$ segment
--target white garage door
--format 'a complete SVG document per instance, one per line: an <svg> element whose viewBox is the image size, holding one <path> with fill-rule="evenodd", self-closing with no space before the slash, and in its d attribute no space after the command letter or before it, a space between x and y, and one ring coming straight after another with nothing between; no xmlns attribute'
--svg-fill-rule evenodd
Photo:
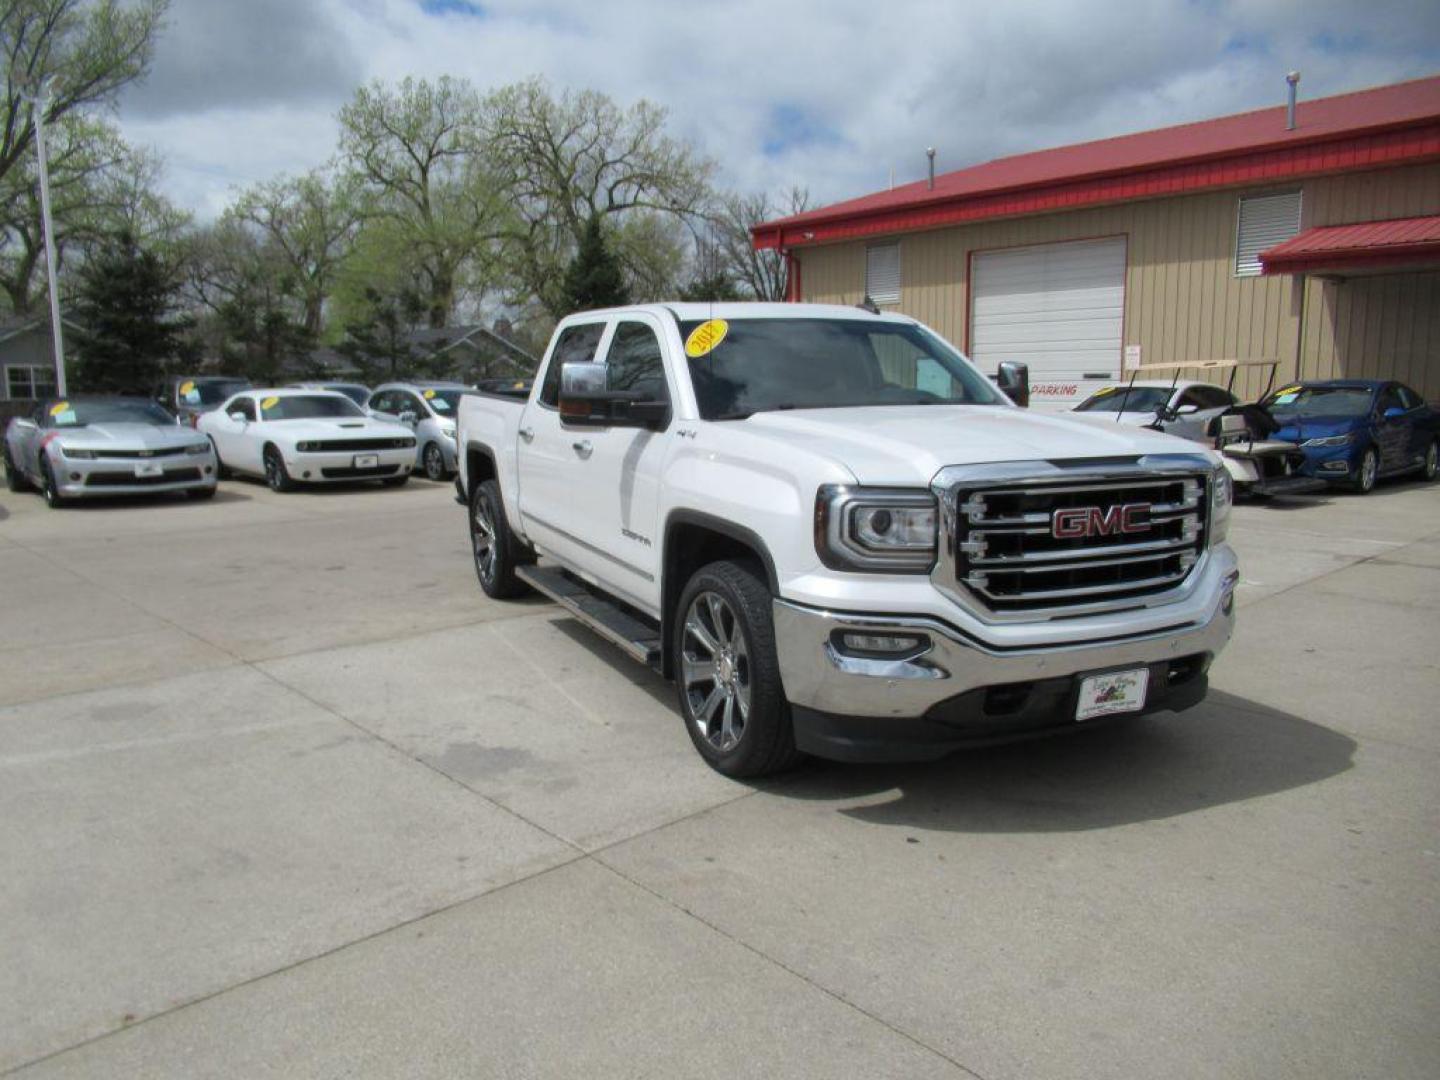
<svg viewBox="0 0 1440 1080"><path fill-rule="evenodd" d="M976 253L972 260L972 303L971 356L982 370L992 375L1003 359L1029 364L1033 406L1070 408L1094 389L1119 377L1121 363L1126 245L1123 237Z"/></svg>

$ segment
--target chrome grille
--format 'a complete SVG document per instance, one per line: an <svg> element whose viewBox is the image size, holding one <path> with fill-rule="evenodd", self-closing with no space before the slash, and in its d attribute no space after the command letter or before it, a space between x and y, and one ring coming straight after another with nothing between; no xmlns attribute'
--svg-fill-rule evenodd
<svg viewBox="0 0 1440 1080"><path fill-rule="evenodd" d="M994 611L1022 611L1114 602L1146 596L1175 587L1186 578L1204 551L1208 497L1205 475L1171 475L1145 477L965 486L953 490L955 580Z"/></svg>

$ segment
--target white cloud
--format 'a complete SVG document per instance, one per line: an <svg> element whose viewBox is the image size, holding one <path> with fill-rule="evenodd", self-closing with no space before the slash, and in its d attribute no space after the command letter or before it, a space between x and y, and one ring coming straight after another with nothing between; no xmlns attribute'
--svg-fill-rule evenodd
<svg viewBox="0 0 1440 1080"><path fill-rule="evenodd" d="M335 151L334 113L360 80L453 74L486 88L541 73L557 87L598 88L625 104L643 96L670 107L672 132L688 138L720 163L725 184L750 189L806 185L821 202L850 197L884 186L893 167L898 182L923 176L925 145L937 145L941 169L958 168L991 157L1281 103L1286 69L1303 68L1302 96L1315 97L1440 71L1440 8L1403 2L1179 0L1098 4L1052 1L1004 4L921 0L805 2L714 0L702 6L638 0L594 4L551 0L480 0L484 15L427 14L415 0L311 0L303 18L282 18L284 3L230 4L225 0L181 0L174 13L178 31L158 45L157 80L173 101L121 108L129 137L156 145L169 160L169 187L175 198L209 216L229 200L232 186L320 164ZM240 42L206 79L200 65L168 62L167 50L194 49L207 33L231 35ZM272 56L235 27L235 11L252 11L264 32L289 33L296 39Z"/></svg>

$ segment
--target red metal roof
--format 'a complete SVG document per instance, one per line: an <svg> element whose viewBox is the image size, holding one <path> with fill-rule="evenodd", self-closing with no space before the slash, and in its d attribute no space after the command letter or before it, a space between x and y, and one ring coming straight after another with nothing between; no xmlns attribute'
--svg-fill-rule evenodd
<svg viewBox="0 0 1440 1080"><path fill-rule="evenodd" d="M1292 273L1321 269L1338 269L1408 264L1420 261L1431 261L1440 255L1440 215L1311 228L1259 254L1265 274Z"/></svg>
<svg viewBox="0 0 1440 1080"><path fill-rule="evenodd" d="M1298 103L1296 130L1287 130L1284 105L1216 119L1003 158L936 177L933 191L920 181L757 226L752 232L756 248L784 247L951 224L969 220L1061 209L1302 175L1440 158L1440 76Z"/></svg>

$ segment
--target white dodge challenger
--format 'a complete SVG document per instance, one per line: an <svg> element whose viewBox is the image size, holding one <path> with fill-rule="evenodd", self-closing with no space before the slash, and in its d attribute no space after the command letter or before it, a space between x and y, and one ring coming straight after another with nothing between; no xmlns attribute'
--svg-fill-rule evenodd
<svg viewBox="0 0 1440 1080"><path fill-rule="evenodd" d="M277 493L293 490L297 484L375 479L388 486L402 486L408 479L415 459L415 435L403 425L373 419L343 393L304 389L259 389L236 393L217 409L201 415L196 428L208 436L214 444L222 475L234 472L262 477Z"/></svg>

